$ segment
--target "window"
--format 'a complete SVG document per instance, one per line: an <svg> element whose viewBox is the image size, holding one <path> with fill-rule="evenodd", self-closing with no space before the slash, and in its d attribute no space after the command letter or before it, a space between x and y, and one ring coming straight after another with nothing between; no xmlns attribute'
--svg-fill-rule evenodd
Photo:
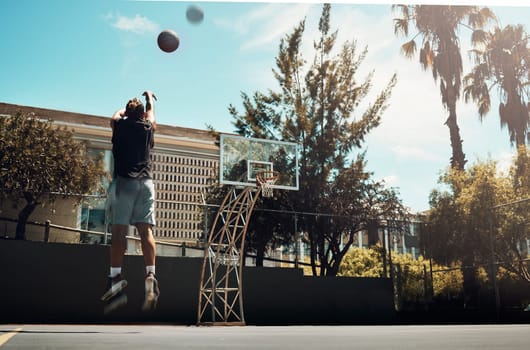
<svg viewBox="0 0 530 350"><path fill-rule="evenodd" d="M154 157L155 163L153 168L161 170L154 176L157 190L157 201L161 202L157 207L158 222L155 228L155 236L162 236L171 239L193 239L202 236L201 223L201 216L197 214L199 199L198 195L204 187L208 185L211 174L216 174L215 170L218 166L218 161L209 159L202 159L195 156L164 154L157 153Z"/></svg>

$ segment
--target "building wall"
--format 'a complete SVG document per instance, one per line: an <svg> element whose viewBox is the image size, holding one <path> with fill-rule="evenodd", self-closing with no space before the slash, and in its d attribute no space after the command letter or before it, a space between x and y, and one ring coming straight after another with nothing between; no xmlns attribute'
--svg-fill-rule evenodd
<svg viewBox="0 0 530 350"><path fill-rule="evenodd" d="M414 259L418 258L419 254L419 232L417 227L419 223L417 222L412 222L408 232L389 233L387 229L383 228L379 228L379 240L382 244L384 243L385 248L397 253L404 254L411 254ZM361 248L368 248L369 244L368 233L365 231L361 231L356 234L352 247Z"/></svg>
<svg viewBox="0 0 530 350"><path fill-rule="evenodd" d="M172 154L155 150L154 159L154 181L157 193L156 208L157 225L155 229L155 236L163 240L177 240L185 242L197 242L203 234L202 219L202 195L209 185L217 181L219 162L217 158L200 156L195 154Z"/></svg>

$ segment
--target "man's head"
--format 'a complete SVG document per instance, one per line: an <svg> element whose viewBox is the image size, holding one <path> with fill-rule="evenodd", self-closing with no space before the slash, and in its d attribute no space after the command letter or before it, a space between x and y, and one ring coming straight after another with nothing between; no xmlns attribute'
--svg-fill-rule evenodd
<svg viewBox="0 0 530 350"><path fill-rule="evenodd" d="M143 103L137 98L132 98L134 99L129 100L126 106L125 115L130 118L139 119L143 118L144 117L144 113L145 111Z"/></svg>

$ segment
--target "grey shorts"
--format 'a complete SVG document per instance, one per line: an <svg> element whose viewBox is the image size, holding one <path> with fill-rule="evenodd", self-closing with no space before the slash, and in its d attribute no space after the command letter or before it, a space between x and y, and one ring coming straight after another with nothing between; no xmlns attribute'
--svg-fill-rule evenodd
<svg viewBox="0 0 530 350"><path fill-rule="evenodd" d="M120 177L119 176L110 182L108 197L108 203L109 217L111 224L132 225L139 223L146 223L155 226L155 193L154 184L152 179L135 179Z"/></svg>

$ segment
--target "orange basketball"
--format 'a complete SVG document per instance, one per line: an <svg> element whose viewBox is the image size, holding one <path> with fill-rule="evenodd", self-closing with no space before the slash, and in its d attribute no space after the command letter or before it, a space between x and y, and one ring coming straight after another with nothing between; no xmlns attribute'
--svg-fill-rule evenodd
<svg viewBox="0 0 530 350"><path fill-rule="evenodd" d="M157 42L160 49L165 52L170 53L174 51L179 47L180 41L178 36L174 31L170 30L163 30L158 36Z"/></svg>

